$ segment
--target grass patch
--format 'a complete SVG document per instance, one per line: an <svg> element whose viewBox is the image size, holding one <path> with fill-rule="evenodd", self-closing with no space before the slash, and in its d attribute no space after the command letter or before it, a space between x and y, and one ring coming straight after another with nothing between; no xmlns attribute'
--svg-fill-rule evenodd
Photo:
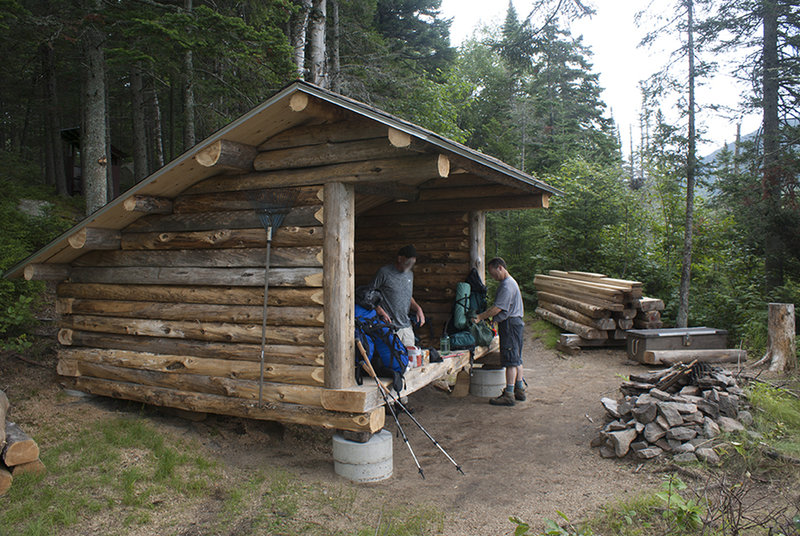
<svg viewBox="0 0 800 536"><path fill-rule="evenodd" d="M747 393L748 398L754 409L754 415L758 429L768 443L782 452L796 456L800 454L800 400L784 390L761 382L753 382L748 386Z"/></svg>
<svg viewBox="0 0 800 536"><path fill-rule="evenodd" d="M42 449L41 457L48 470L47 475L23 475L15 479L0 512L0 534L41 535L57 534L83 520L102 513L114 518L124 526L147 524L153 518L151 514L162 502L155 497L169 497L170 501L203 493L209 487L204 483L215 478L217 469L215 464L192 452L192 446L165 436L144 420L133 418L110 418L90 423L84 429L50 430L45 435L59 437Z"/></svg>
<svg viewBox="0 0 800 536"><path fill-rule="evenodd" d="M537 316L535 316L530 323L531 328L535 338L540 339L545 347L552 350L556 348L560 339L561 329Z"/></svg>

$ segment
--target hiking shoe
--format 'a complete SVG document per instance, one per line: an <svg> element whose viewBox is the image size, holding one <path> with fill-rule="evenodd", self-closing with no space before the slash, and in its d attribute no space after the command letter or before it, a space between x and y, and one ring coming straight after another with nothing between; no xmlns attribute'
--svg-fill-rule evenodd
<svg viewBox="0 0 800 536"><path fill-rule="evenodd" d="M500 396L493 398L489 400L490 404L494 405L503 406L514 406L515 404L514 394L510 392L504 390Z"/></svg>
<svg viewBox="0 0 800 536"><path fill-rule="evenodd" d="M514 398L518 401L525 401L527 397L526 396L526 390L523 386L522 388L515 388L514 393Z"/></svg>

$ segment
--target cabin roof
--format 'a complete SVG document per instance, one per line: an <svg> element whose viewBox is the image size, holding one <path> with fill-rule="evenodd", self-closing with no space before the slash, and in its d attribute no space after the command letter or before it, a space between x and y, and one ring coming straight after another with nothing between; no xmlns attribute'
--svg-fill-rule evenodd
<svg viewBox="0 0 800 536"><path fill-rule="evenodd" d="M456 165L468 164L474 173L550 194L561 194L559 190L501 161L374 107L303 81L294 81L258 106L186 151L139 183L56 238L38 251L9 269L4 275L7 279L20 277L26 265L33 263L68 263L86 252L70 247L68 238L83 228L123 229L143 215L123 209L125 200L135 195L175 197L192 185L218 173L217 169L200 165L194 158L197 153L222 139L257 146L275 134L308 121L309 116L288 111L290 98L298 93L302 93L346 111L395 129L433 146L456 161Z"/></svg>

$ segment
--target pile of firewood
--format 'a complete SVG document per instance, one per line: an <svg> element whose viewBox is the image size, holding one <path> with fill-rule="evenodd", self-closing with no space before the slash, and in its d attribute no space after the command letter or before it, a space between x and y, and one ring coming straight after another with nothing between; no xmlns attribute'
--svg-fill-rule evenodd
<svg viewBox="0 0 800 536"><path fill-rule="evenodd" d="M0 390L0 423L5 423L5 427L0 427L0 495L5 494L11 486L14 477L24 473L40 473L45 471L44 465L39 458L39 448L36 442L26 434L14 423L6 420L10 406L8 399L4 392Z"/></svg>
<svg viewBox="0 0 800 536"><path fill-rule="evenodd" d="M536 312L544 319L575 335L561 341L565 346L578 345L597 346L623 344L626 338L626 330L634 328L641 329L652 329L664 327L659 312L664 309L663 301L642 296L642 282L610 278L602 274L572 271L551 270L548 275L535 275L534 283L537 290L538 305Z"/></svg>
<svg viewBox="0 0 800 536"><path fill-rule="evenodd" d="M619 387L624 397L619 399L603 398L601 402L606 410L608 421L591 444L599 448L602 457L623 457L631 453L638 458L645 459L670 455L677 461L704 461L715 464L720 460L714 448L716 439L720 432L743 431L752 421L752 416L745 406L743 391L730 371L704 363L693 362L689 364L678 364L660 371L633 375Z"/></svg>

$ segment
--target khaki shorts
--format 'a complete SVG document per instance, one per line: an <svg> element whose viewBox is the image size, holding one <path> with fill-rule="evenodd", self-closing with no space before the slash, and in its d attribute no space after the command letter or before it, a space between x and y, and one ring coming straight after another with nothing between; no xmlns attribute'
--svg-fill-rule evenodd
<svg viewBox="0 0 800 536"><path fill-rule="evenodd" d="M402 343L406 346L415 346L415 338L413 328L409 326L405 328L399 328L396 333L400 339Z"/></svg>

